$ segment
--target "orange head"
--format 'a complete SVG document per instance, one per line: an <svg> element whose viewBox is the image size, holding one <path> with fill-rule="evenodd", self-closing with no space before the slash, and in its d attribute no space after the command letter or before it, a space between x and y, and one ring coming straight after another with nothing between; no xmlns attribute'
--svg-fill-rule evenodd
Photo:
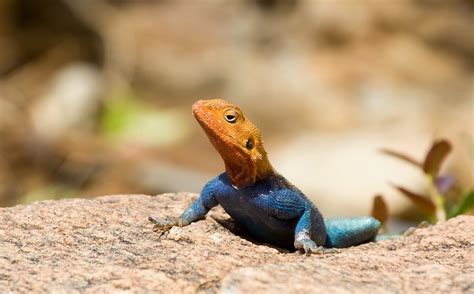
<svg viewBox="0 0 474 294"><path fill-rule="evenodd" d="M270 164L263 146L262 138L258 130L254 124L246 118L240 108L221 99L213 99L211 100L200 100L194 103L192 109L194 116L204 130L210 141L219 153L224 161L227 174L233 185L237 187L244 187L254 184L258 179L273 173L273 169Z"/></svg>

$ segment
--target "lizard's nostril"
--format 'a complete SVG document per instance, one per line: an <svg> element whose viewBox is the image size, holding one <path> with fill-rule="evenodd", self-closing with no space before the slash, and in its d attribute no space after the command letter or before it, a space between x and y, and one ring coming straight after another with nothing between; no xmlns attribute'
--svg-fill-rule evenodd
<svg viewBox="0 0 474 294"><path fill-rule="evenodd" d="M195 112L199 109L200 109L204 106L202 105L205 105L205 101L203 100L199 100L195 102L192 107L192 111Z"/></svg>

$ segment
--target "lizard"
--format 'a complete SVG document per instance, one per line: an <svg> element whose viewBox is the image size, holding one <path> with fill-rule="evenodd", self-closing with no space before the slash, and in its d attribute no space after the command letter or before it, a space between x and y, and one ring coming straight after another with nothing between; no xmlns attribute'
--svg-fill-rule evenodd
<svg viewBox="0 0 474 294"><path fill-rule="evenodd" d="M149 220L154 223L154 230L166 231L175 226L183 227L203 218L214 206L221 205L227 214L255 240L282 248L301 251L307 254L333 251L337 248L343 248L374 241L380 227L380 222L371 216L325 219L313 203L297 188L275 170L270 163L263 145L262 137L256 126L245 116L239 107L220 99L198 100L192 107L192 112L212 144L224 161L225 171L205 184L199 196L179 217L165 218L150 216Z"/></svg>

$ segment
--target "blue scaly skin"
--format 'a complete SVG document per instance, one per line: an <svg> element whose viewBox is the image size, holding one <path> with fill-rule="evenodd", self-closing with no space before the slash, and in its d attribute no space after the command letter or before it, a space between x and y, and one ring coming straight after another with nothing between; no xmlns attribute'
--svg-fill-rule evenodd
<svg viewBox="0 0 474 294"><path fill-rule="evenodd" d="M192 105L194 115L223 159L226 167L226 171L208 182L204 187L198 199L177 218L163 219L152 217L148 218L155 224L155 229L165 231L174 226L185 226L204 217L210 209L220 204L226 212L256 240L283 248L302 250L306 253L318 253L329 251L324 248L343 248L360 244L374 240L380 227L380 222L371 217L360 217L324 220L320 212L304 194L273 169L268 160L258 129L246 118L238 107L219 99L201 100Z"/></svg>

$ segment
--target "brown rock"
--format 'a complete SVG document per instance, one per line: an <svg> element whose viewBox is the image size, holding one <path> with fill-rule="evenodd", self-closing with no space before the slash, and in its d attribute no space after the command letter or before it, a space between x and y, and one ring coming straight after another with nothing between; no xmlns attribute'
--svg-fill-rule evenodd
<svg viewBox="0 0 474 294"><path fill-rule="evenodd" d="M371 289L380 292L401 292L421 290L428 292L468 292L474 290L474 217L463 216L429 228L418 230L410 237L369 244L342 250L337 254L306 256L254 243L237 234L238 230L221 208L214 209L206 219L184 228L174 228L162 236L152 231L152 226L147 220L147 215L177 216L197 195L181 193L160 195L155 197L140 195L123 195L102 197L92 200L79 199L56 201L46 201L0 209L0 292L50 292L67 293L86 292L95 293L119 291L142 292L147 290L161 292L194 292L198 291L223 292L301 292L324 291L366 292Z"/></svg>

